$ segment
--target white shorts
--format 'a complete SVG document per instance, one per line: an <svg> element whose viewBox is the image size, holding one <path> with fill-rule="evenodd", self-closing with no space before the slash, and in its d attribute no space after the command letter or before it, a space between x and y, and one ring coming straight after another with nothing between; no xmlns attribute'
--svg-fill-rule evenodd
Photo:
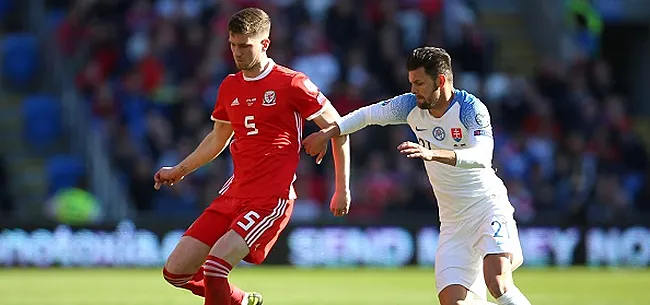
<svg viewBox="0 0 650 305"><path fill-rule="evenodd" d="M485 284L483 273L483 258L489 254L510 253L514 255L522 255L521 247L516 224L512 214L495 212L482 218L474 218L458 222L441 224L438 248L436 252L435 265L436 286L438 294L446 287L453 284L460 284L476 295L480 300L487 300L487 288Z"/></svg>

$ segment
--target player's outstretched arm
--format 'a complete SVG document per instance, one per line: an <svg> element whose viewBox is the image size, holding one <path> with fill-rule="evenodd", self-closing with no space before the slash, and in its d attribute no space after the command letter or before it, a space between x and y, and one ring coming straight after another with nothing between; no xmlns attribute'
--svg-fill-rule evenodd
<svg viewBox="0 0 650 305"><path fill-rule="evenodd" d="M184 178L184 177L215 158L223 151L229 142L233 134L233 130L232 126L229 122L215 121L214 123L213 130L209 133L205 137L195 150L177 165L172 167L162 167L154 176L154 188L158 189L163 185L171 186Z"/></svg>
<svg viewBox="0 0 650 305"><path fill-rule="evenodd" d="M337 136L350 134L362 129L370 125L378 125L382 126L391 125L406 124L408 115L412 109L416 107L416 96L410 93L406 93L371 105L360 108L348 114L325 127L321 126L321 130L308 136L303 142L306 152L312 156L323 154L327 148L327 142L332 138Z"/></svg>
<svg viewBox="0 0 650 305"><path fill-rule="evenodd" d="M348 212L351 199L350 190L350 160L349 135L337 135L332 137L332 147L335 170L335 192L332 198L330 205L331 212L336 216L345 216ZM313 120L320 128L327 128L333 124L341 117L336 110L331 104L327 104L322 114ZM316 157L319 164L327 148L323 152Z"/></svg>

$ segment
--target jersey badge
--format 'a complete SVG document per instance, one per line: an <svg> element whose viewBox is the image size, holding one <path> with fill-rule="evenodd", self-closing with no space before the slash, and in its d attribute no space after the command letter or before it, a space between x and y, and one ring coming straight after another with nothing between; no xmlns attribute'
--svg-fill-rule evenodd
<svg viewBox="0 0 650 305"><path fill-rule="evenodd" d="M441 141L443 141L445 138L445 133L444 129L438 126L433 129L433 136L436 140Z"/></svg>
<svg viewBox="0 0 650 305"><path fill-rule="evenodd" d="M490 124L490 122L489 117L481 113L477 113L475 117L475 120L479 127L482 128L488 127Z"/></svg>
<svg viewBox="0 0 650 305"><path fill-rule="evenodd" d="M474 136L492 136L491 132L488 130L484 129L474 130Z"/></svg>
<svg viewBox="0 0 650 305"><path fill-rule="evenodd" d="M463 136L462 133L462 129L460 128L451 128L451 135L453 139L457 142L459 142L461 141Z"/></svg>
<svg viewBox="0 0 650 305"><path fill-rule="evenodd" d="M266 91L264 94L262 105L265 106L272 106L276 104L276 95L275 91L269 90L270 91Z"/></svg>
<svg viewBox="0 0 650 305"><path fill-rule="evenodd" d="M251 106L256 100L256 98L249 98L245 100L247 101L246 102L248 106Z"/></svg>

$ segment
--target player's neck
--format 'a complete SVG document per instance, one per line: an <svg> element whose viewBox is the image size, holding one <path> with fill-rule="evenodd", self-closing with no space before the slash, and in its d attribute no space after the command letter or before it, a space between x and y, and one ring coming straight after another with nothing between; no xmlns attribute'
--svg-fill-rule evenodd
<svg viewBox="0 0 650 305"><path fill-rule="evenodd" d="M453 89L452 91L451 88L446 88L442 93L439 99L439 103L437 103L435 107L429 109L429 112L433 117L438 118L442 117L445 113L449 107L450 104L454 97Z"/></svg>
<svg viewBox="0 0 650 305"><path fill-rule="evenodd" d="M248 78L254 78L258 76L264 71L265 71L268 66L270 63L270 59L266 56L262 56L258 64L254 65L251 69L245 70L242 71L244 76Z"/></svg>

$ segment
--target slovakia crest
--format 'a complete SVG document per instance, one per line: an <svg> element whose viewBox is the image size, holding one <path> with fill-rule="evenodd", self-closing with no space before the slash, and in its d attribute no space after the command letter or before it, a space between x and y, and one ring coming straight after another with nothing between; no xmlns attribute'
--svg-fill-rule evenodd
<svg viewBox="0 0 650 305"><path fill-rule="evenodd" d="M453 139L457 142L459 142L461 141L463 136L462 133L462 129L460 128L451 128L451 135Z"/></svg>
<svg viewBox="0 0 650 305"><path fill-rule="evenodd" d="M438 126L433 129L433 136L436 140L441 141L443 141L445 137L445 133L444 129Z"/></svg>
<svg viewBox="0 0 650 305"><path fill-rule="evenodd" d="M264 94L262 105L265 106L272 106L276 104L276 95L275 91L269 90L270 91L266 91Z"/></svg>

